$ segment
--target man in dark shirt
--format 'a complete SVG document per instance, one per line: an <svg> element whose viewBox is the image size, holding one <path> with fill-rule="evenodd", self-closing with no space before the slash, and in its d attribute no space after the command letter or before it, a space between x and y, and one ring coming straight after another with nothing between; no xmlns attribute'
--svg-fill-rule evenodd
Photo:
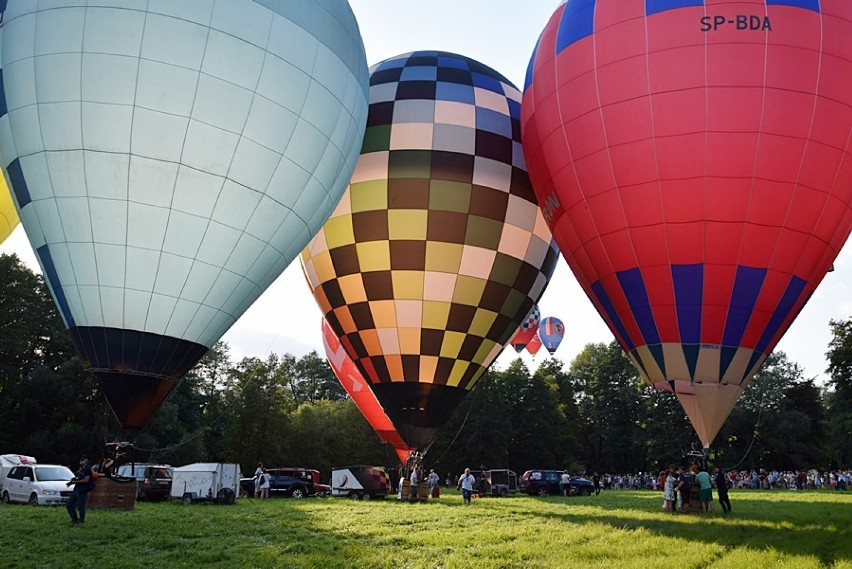
<svg viewBox="0 0 852 569"><path fill-rule="evenodd" d="M715 469L715 481L717 488L718 499L723 510L723 513L727 513L731 511L731 506L728 495L728 486L727 479L722 470L717 466Z"/></svg>
<svg viewBox="0 0 852 569"><path fill-rule="evenodd" d="M92 473L92 469L87 458L83 457L80 461L80 468L75 475L75 478L67 483L68 486L74 485L74 488L66 506L72 521L72 524L77 525L85 522L86 504L88 494L94 487L94 478Z"/></svg>

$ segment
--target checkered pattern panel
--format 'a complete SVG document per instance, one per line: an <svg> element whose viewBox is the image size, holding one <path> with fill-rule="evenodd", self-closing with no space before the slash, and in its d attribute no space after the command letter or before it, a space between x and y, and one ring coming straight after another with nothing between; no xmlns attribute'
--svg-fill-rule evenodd
<svg viewBox="0 0 852 569"><path fill-rule="evenodd" d="M415 52L387 60L371 68L370 106L364 144L351 184L330 220L301 254L306 276L327 319L369 382L411 381L470 388L507 343L542 294L559 256L530 186L520 142L520 93L505 77L469 58L442 52Z"/></svg>

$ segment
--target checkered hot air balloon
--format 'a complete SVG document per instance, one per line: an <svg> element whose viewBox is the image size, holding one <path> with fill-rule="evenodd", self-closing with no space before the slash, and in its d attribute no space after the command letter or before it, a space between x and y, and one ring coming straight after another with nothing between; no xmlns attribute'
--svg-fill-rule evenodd
<svg viewBox="0 0 852 569"><path fill-rule="evenodd" d="M528 180L520 140L520 92L499 73L467 57L440 51L409 53L383 61L371 69L369 119L363 147L351 184L329 221L301 254L306 278L322 311L408 446L422 448L494 360L542 295L558 256Z"/></svg>
<svg viewBox="0 0 852 569"><path fill-rule="evenodd" d="M563 0L543 31L529 66L523 104L523 143L531 177L546 219L576 277L648 384L676 393L705 447L709 446L742 392L821 281L852 230L852 3L847 0Z"/></svg>

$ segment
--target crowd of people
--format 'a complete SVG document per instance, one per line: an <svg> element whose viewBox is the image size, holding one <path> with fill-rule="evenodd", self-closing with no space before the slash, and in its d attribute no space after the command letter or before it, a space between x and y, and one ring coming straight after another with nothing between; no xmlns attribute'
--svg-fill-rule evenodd
<svg viewBox="0 0 852 569"><path fill-rule="evenodd" d="M799 471L760 470L752 470L731 471L725 473L729 488L744 489L757 489L774 490L778 489L813 490L828 489L846 491L852 483L852 471L833 471L821 472L815 469ZM607 490L662 490L659 480L659 476L649 472L639 472L634 474L605 474L601 476L601 486Z"/></svg>

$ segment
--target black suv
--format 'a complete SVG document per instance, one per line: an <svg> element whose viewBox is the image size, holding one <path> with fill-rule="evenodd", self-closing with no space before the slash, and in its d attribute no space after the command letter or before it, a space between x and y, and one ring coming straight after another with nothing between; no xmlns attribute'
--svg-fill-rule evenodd
<svg viewBox="0 0 852 569"><path fill-rule="evenodd" d="M521 478L520 485L520 491L533 495L545 496L551 494L556 495L560 495L560 482L563 471L534 469L524 472ZM568 490L568 495L581 495L586 496L591 495L593 488L592 482L584 478L575 477L571 477Z"/></svg>
<svg viewBox="0 0 852 569"><path fill-rule="evenodd" d="M270 476L270 483L269 496L301 498L319 495L324 496L330 490L328 486L320 483L320 472L313 469L294 467L268 468L267 472ZM243 478L240 482L242 496L254 496L256 478Z"/></svg>
<svg viewBox="0 0 852 569"><path fill-rule="evenodd" d="M162 464L144 464L138 463L134 465L130 464L121 465L116 472L116 477L133 478L137 479L137 500L161 500L169 497L172 483L172 466Z"/></svg>

